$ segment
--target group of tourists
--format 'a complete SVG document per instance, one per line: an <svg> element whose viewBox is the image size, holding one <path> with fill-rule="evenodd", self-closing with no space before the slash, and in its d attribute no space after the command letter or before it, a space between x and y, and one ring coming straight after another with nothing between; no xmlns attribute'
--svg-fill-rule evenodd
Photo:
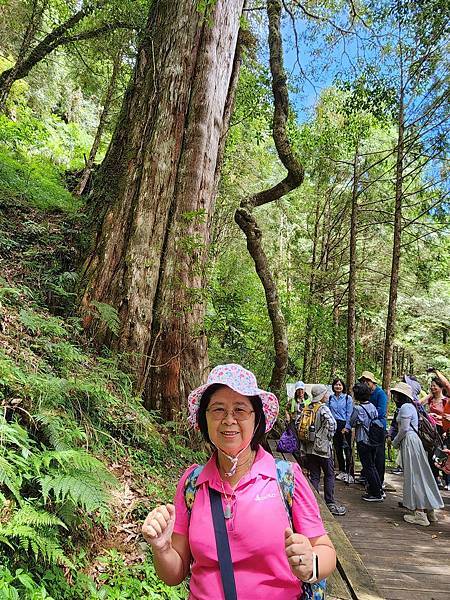
<svg viewBox="0 0 450 600"><path fill-rule="evenodd" d="M311 483L319 491L320 468L324 475L324 497L333 515L343 515L347 511L334 499L334 458L339 466L336 478L349 483L363 483L366 489L361 499L368 502L382 502L386 497L384 490L386 451L386 442L398 450L398 465L394 472L404 474L403 501L399 504L410 511L403 519L407 522L426 526L437 521L436 510L444 506L438 488L450 489L450 473L440 471L444 464L450 464L450 405L445 396L450 396L450 384L442 373L437 371L431 383L429 395L419 399L421 385L414 376L405 375L402 382L397 383L390 388L390 394L396 408L389 431L387 431L387 395L371 372L364 371L352 389L353 397L347 393L345 381L337 377L332 383L330 394L325 386L311 386L312 399L307 397L305 384L300 381L295 384L295 402L290 405L286 415L288 423L287 430L296 432L299 444L296 449L298 460L308 472ZM308 404L314 405L318 388L324 388L320 400L324 405L314 411L314 427L315 443L305 437L304 431L311 420L311 409ZM355 480L352 447L353 439L356 444L357 453L362 467L360 477Z"/></svg>
<svg viewBox="0 0 450 600"><path fill-rule="evenodd" d="M254 374L237 364L215 366L205 384L188 394L189 423L199 430L213 452L205 465L191 465L179 480L173 503L161 504L149 513L143 525L144 538L152 548L156 573L168 585L177 585L190 576L190 600L256 598L318 600L324 597L325 580L336 568L336 552L324 527L316 499L299 464L276 460L264 448L266 434L274 427L279 411L279 402L274 394L259 388ZM287 411L288 424L284 437L301 442L296 451L300 464L304 464L311 483L317 491L323 471L325 501L333 514L344 515L346 510L334 498L334 452L339 466L338 478L352 484L354 477L351 447L354 439L362 466L360 480L366 483L365 501L383 502L387 397L371 372L364 371L349 396L344 380L336 377L330 389L318 383L308 390L301 380L295 384L295 396ZM430 415L447 436L450 428L450 405L433 387L421 404L416 398L417 386L411 378L392 386L390 393L398 409L389 432L392 445L400 451L400 465L404 477L403 506L411 511L403 516L406 522L426 525L437 520L436 511L444 505L423 444L423 404L428 406ZM450 396L450 383L437 371L438 388ZM446 458L450 451L443 441L441 451Z"/></svg>

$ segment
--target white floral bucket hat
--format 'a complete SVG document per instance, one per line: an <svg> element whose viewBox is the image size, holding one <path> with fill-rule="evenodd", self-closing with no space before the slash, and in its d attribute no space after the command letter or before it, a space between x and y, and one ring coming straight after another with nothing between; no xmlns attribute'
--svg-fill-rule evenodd
<svg viewBox="0 0 450 600"><path fill-rule="evenodd" d="M188 398L189 422L192 426L198 428L197 417L200 401L203 394L207 388L214 384L222 384L245 396L260 396L266 423L265 431L268 432L273 426L276 420L279 410L279 403L277 398L273 393L262 390L258 387L255 375L238 364L227 364L225 365L219 365L212 369L205 384L199 387L190 393Z"/></svg>

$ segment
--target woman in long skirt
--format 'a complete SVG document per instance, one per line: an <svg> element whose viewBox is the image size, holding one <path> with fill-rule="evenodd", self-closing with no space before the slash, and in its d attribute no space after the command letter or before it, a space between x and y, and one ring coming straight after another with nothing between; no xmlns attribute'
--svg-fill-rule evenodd
<svg viewBox="0 0 450 600"><path fill-rule="evenodd" d="M413 395L411 387L407 383L400 382L391 388L391 393L394 400L399 409L397 419L399 428L398 433L392 442L394 447L400 449L404 473L403 496L403 505L413 513L404 515L404 520L409 523L427 526L432 522L437 522L436 509L443 508L443 502L436 482L428 462L428 458L418 434L418 426L419 422L417 410L413 402Z"/></svg>

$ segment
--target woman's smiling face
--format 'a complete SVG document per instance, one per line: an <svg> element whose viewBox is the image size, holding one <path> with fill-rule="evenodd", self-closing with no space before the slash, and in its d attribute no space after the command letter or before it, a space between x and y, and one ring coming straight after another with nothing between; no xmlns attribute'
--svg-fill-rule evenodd
<svg viewBox="0 0 450 600"><path fill-rule="evenodd" d="M250 444L254 433L255 425L255 416L253 407L248 397L236 392L225 385L212 394L211 398L206 411L206 418L209 438L214 445L222 450L227 454L234 456L241 450Z"/></svg>
<svg viewBox="0 0 450 600"><path fill-rule="evenodd" d="M441 392L441 388L435 383L437 382L432 381L430 385L430 392L435 396L439 396Z"/></svg>
<svg viewBox="0 0 450 600"><path fill-rule="evenodd" d="M342 393L343 389L343 386L341 382L339 381L338 381L334 384L333 388L334 392L338 395Z"/></svg>

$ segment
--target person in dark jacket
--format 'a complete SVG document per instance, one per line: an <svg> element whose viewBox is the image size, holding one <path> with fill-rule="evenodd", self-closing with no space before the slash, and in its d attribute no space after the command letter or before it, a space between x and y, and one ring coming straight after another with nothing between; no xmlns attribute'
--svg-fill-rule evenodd
<svg viewBox="0 0 450 600"><path fill-rule="evenodd" d="M359 381L366 384L370 390L370 403L374 405L377 410L378 417L383 424L385 431L387 428L387 422L386 418L387 412L387 396L383 389L377 384L375 376L370 371L364 371L360 377ZM385 444L382 444L376 448L375 457L375 465L382 484L384 483L385 465Z"/></svg>

